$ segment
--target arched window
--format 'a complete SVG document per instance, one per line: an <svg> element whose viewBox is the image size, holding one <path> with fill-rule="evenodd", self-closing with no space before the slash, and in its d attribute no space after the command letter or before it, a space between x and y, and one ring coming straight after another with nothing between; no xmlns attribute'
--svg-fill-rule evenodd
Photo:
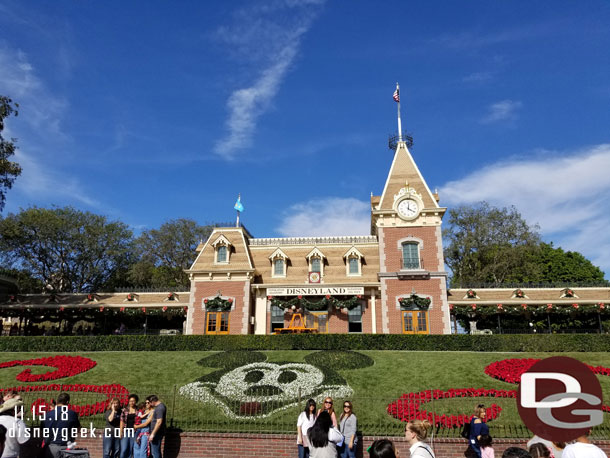
<svg viewBox="0 0 610 458"><path fill-rule="evenodd" d="M420 269L419 244L415 242L406 242L402 244L403 265L403 269Z"/></svg>

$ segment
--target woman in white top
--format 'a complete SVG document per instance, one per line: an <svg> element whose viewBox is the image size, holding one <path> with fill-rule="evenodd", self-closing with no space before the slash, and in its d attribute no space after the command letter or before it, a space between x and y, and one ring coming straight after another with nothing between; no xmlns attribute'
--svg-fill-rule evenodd
<svg viewBox="0 0 610 458"><path fill-rule="evenodd" d="M435 458L434 454L429 445L423 441L427 438L428 432L431 428L431 424L426 420L412 420L407 423L405 430L405 437L410 446L410 454L411 458L417 457L426 458Z"/></svg>
<svg viewBox="0 0 610 458"><path fill-rule="evenodd" d="M297 422L297 433L298 455L299 458L310 458L309 449L308 432L315 422L316 418L316 403L314 399L309 399L306 403L304 411L300 413Z"/></svg>
<svg viewBox="0 0 610 458"><path fill-rule="evenodd" d="M318 416L314 424L310 429L308 433L310 458L338 458L337 446L343 445L343 436L336 428L332 427L332 421L330 415L327 411L322 411Z"/></svg>

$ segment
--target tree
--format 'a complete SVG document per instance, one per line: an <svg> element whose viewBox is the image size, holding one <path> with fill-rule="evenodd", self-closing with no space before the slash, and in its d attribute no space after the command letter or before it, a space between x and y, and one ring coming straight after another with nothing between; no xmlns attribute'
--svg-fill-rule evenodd
<svg viewBox="0 0 610 458"><path fill-rule="evenodd" d="M103 216L77 210L71 207L48 209L33 207L0 219L0 259L5 267L29 271L34 278L42 281L46 290L53 293L74 292L91 292L103 290L115 281L116 276L125 271L130 262L132 234L125 224L120 222L110 222Z"/></svg>
<svg viewBox="0 0 610 458"><path fill-rule="evenodd" d="M444 253L446 264L453 270L452 283L454 287L473 285L477 283L523 283L570 284L574 286L585 283L597 285L607 283L604 279L604 273L578 252L565 251L548 243L541 242L536 226L530 227L514 207L498 209L483 202L473 206L461 206L449 211L449 227L444 230L446 245Z"/></svg>
<svg viewBox="0 0 610 458"><path fill-rule="evenodd" d="M443 232L446 240L445 261L452 271L452 284L457 287L471 283L497 283L529 281L537 274L538 268L535 261L535 253L539 249L540 239L536 226L530 227L514 207L500 209L491 206L484 201L474 206L462 206L449 210L449 226Z"/></svg>
<svg viewBox="0 0 610 458"><path fill-rule="evenodd" d="M207 239L216 225L200 226L195 221L188 219L179 219L166 222L158 229L146 230L135 240L136 254L139 261L131 266L129 273L129 278L132 283L139 286L170 287L189 287L189 278L183 271L189 268L196 256L196 249L199 243Z"/></svg>
<svg viewBox="0 0 610 458"><path fill-rule="evenodd" d="M538 265L538 275L533 281L541 283L588 284L594 284L599 285L607 282L604 278L604 272L598 267L594 265L579 252L564 251L561 247L554 248L553 243L541 243L540 248L531 261Z"/></svg>
<svg viewBox="0 0 610 458"><path fill-rule="evenodd" d="M16 178L20 175L22 170L19 164L8 160L14 155L16 148L15 143L16 139L7 140L1 135L4 128L4 120L12 115L18 116L18 104L14 103L10 98L0 95L0 212L3 210L6 198L6 193L12 186Z"/></svg>

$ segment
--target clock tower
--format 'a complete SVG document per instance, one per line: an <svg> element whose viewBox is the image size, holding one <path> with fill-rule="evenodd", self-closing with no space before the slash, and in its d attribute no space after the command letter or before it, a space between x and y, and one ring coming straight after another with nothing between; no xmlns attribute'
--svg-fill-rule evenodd
<svg viewBox="0 0 610 458"><path fill-rule="evenodd" d="M398 140L393 161L381 196L371 196L371 232L379 238L379 278L381 294L376 320L378 333L399 333L432 334L450 333L450 319L447 298L447 274L444 268L441 225L446 208L439 206L438 196L431 192L413 159L406 142Z"/></svg>

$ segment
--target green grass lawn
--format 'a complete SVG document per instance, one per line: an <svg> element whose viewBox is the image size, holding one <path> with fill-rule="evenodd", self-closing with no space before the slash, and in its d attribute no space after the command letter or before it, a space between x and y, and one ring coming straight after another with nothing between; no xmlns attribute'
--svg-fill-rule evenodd
<svg viewBox="0 0 610 458"><path fill-rule="evenodd" d="M53 383L76 384L120 384L141 396L156 393L168 405L168 421L185 430L291 432L295 430L296 418L303 403L275 413L262 420L237 420L229 418L214 404L203 404L181 396L178 392L178 388L216 370L198 365L198 361L215 352L85 352L76 354L95 360L98 365L87 372L72 377L49 382L27 383L16 381L15 376L26 368L22 366L0 370L0 387L5 388L21 385L36 385ZM495 361L510 358L545 358L553 355L546 353L493 353L437 352L360 351L375 360L373 365L361 369L337 370L353 390L354 411L359 419L359 428L365 434L401 434L404 426L386 412L387 405L404 393L429 389L472 388L517 389L515 385L490 378L484 372L485 365ZM486 405L494 401L504 409L499 417L490 423L491 433L497 437L528 436L528 432L521 427L514 399L494 399L482 400ZM453 399L437 401L428 405L426 410L442 414L470 413L481 398L471 399ZM268 362L302 362L311 351L269 351L264 353ZM606 353L561 353L592 365L610 366L610 355ZM0 362L51 356L51 353L5 353L0 356ZM106 399L103 395L91 393L73 393L73 403L91 403ZM610 397L610 377L599 376L607 404ZM51 398L54 394L27 393L26 402L30 403L38 397ZM29 366L34 374L48 372L49 368L41 366ZM439 435L457 435L457 430L449 431L439 430ZM334 406L339 414L342 403L340 398ZM605 420L604 427L610 428L610 420ZM94 418L95 423L99 424L100 418Z"/></svg>

